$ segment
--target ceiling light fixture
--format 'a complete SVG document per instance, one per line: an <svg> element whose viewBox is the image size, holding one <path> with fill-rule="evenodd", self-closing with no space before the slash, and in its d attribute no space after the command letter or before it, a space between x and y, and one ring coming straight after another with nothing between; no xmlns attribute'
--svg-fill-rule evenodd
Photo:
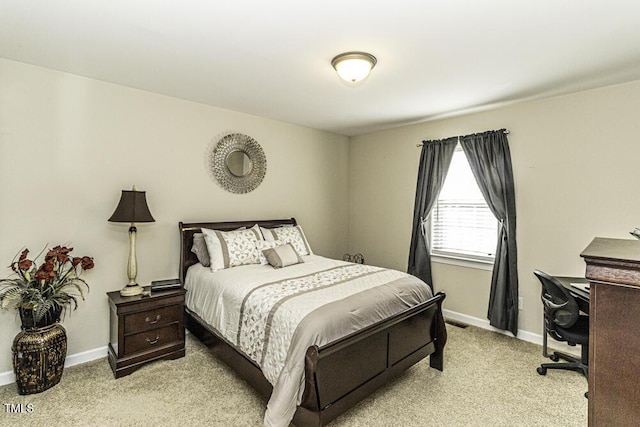
<svg viewBox="0 0 640 427"><path fill-rule="evenodd" d="M340 54L334 57L331 62L332 65L341 79L350 84L355 84L367 78L371 70L373 69L377 62L376 57L368 53L355 51Z"/></svg>

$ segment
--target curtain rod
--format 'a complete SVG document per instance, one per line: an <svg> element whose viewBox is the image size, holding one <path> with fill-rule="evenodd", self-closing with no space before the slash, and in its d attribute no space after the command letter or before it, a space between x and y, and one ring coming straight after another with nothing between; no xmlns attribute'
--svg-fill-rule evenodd
<svg viewBox="0 0 640 427"><path fill-rule="evenodd" d="M509 133L510 135L510 131L506 129L502 129L503 133L508 135ZM422 147L425 141L423 141L423 142L416 145L416 147ZM458 140L462 137L465 137L463 136L457 136Z"/></svg>

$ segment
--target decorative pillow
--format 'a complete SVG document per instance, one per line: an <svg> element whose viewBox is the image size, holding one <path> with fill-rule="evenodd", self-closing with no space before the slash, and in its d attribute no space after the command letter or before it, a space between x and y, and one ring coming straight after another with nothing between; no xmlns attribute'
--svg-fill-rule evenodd
<svg viewBox="0 0 640 427"><path fill-rule="evenodd" d="M195 254L200 264L206 267L210 267L210 259L207 247L204 238L203 233L194 233L193 238L193 244L191 250L191 252ZM241 230L245 230L247 227L241 227L233 231Z"/></svg>
<svg viewBox="0 0 640 427"><path fill-rule="evenodd" d="M267 265L268 262L264 255L262 251L268 249L274 248L283 244L280 240L270 241L261 240L256 242L256 247L258 251L261 265Z"/></svg>
<svg viewBox="0 0 640 427"><path fill-rule="evenodd" d="M256 247L256 242L263 239L257 224L250 228L251 229L230 231L226 232L217 230L202 229L203 234L210 258L210 266L213 271L241 265L252 264L256 264L260 262L259 253Z"/></svg>
<svg viewBox="0 0 640 427"><path fill-rule="evenodd" d="M266 249L262 251L268 263L275 268L280 268L305 262L290 243L285 244L281 245L274 248Z"/></svg>
<svg viewBox="0 0 640 427"><path fill-rule="evenodd" d="M210 259L206 244L202 233L194 233L193 238L193 246L192 244L191 252L195 254L200 264L206 267L210 267Z"/></svg>
<svg viewBox="0 0 640 427"><path fill-rule="evenodd" d="M282 227L269 229L260 227L260 229L266 241L280 240L284 243L290 243L299 255L309 255L313 254L301 226L298 226L292 227Z"/></svg>

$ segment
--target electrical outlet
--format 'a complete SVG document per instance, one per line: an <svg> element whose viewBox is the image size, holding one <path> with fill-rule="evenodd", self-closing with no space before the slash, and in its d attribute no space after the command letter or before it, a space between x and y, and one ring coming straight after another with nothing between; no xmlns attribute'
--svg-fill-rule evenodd
<svg viewBox="0 0 640 427"><path fill-rule="evenodd" d="M523 310L524 303L523 301L523 297L519 297L518 300L518 308L519 310Z"/></svg>

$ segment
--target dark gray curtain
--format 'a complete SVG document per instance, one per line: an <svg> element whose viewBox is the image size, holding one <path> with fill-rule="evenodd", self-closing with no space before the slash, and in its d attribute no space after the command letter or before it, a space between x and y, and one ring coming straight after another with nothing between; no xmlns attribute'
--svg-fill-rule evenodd
<svg viewBox="0 0 640 427"><path fill-rule="evenodd" d="M422 149L419 167L413 218L410 251L407 271L427 283L433 289L430 252L425 226L425 222L436 200L444 182L458 139L455 137L437 141L423 141Z"/></svg>
<svg viewBox="0 0 640 427"><path fill-rule="evenodd" d="M518 285L517 262L516 227L515 194L511 158L506 134L504 130L492 131L461 137L460 142L467 157L475 178L486 201L492 212L499 221L498 241L493 271L488 311L488 318L492 326L504 330L509 330L516 336L518 328Z"/></svg>

